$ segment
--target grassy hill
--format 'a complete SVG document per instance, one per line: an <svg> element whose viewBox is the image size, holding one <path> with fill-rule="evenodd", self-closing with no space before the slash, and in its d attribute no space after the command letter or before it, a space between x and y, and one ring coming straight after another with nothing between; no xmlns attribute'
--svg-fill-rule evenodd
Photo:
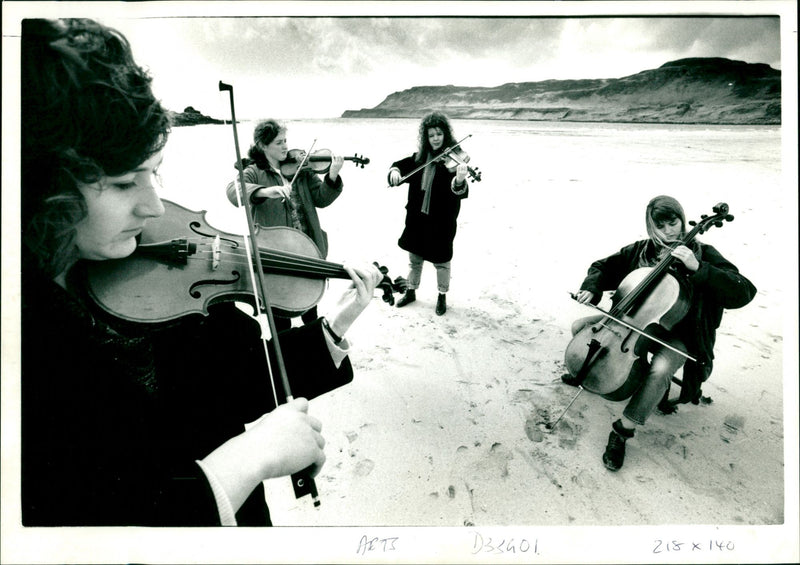
<svg viewBox="0 0 800 565"><path fill-rule="evenodd" d="M343 118L362 118L419 117L432 110L444 111L450 118L663 123L750 124L781 124L781 72L763 64L753 64L721 58L689 58L666 63L659 68L616 79L554 80L505 84L495 87L419 86L389 95L383 102L371 109L349 110L343 113Z"/></svg>

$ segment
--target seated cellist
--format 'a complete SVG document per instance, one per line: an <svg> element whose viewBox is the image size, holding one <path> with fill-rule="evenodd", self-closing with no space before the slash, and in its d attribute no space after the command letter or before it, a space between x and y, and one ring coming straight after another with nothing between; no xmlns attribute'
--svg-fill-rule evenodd
<svg viewBox="0 0 800 565"><path fill-rule="evenodd" d="M685 364L680 402L699 403L701 385L711 374L716 330L719 326L724 309L740 308L752 300L756 292L755 286L713 247L693 240L689 245L674 245L686 236L686 222L683 208L677 200L668 196L657 196L646 207L646 226L649 239L635 242L610 256L592 263L576 297L578 302L596 304L600 301L603 291L614 290L629 273L640 267L652 267L668 254L677 259L673 273L688 290L690 304L687 313L666 335L665 342L677 349L689 353L697 362L687 361L685 357L657 343L651 349L652 357L640 383L631 396L619 419L614 422L602 460L609 470L616 471L623 466L626 440L634 436L636 427L644 424L649 416L668 395L672 376ZM576 320L572 328L573 336L587 325L598 321L601 315ZM564 375L561 380L572 385L579 384L575 376Z"/></svg>

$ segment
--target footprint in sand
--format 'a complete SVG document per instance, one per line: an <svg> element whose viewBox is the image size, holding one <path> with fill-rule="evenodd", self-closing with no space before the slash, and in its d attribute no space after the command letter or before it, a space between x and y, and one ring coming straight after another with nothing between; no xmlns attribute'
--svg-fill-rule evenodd
<svg viewBox="0 0 800 565"><path fill-rule="evenodd" d="M736 414L731 414L726 416L723 422L723 429L720 435L722 440L727 443L730 443L735 435L744 430L745 418Z"/></svg>
<svg viewBox="0 0 800 565"><path fill-rule="evenodd" d="M745 421L744 417L734 414L726 416L724 423L725 427L735 433L738 431L743 429Z"/></svg>
<svg viewBox="0 0 800 565"><path fill-rule="evenodd" d="M570 421L562 419L556 431L558 435L560 447L574 449L576 445L578 434L574 425Z"/></svg>
<svg viewBox="0 0 800 565"><path fill-rule="evenodd" d="M509 474L509 461L514 458L513 453L499 442L494 442L487 453L489 454L481 455L470 464L470 476L497 477L506 478Z"/></svg>
<svg viewBox="0 0 800 565"><path fill-rule="evenodd" d="M529 417L525 423L525 433L529 440L533 442L541 442L544 440L544 436L543 432L539 428L538 423L534 417Z"/></svg>
<svg viewBox="0 0 800 565"><path fill-rule="evenodd" d="M354 474L358 476L366 476L370 474L374 468L375 464L372 460L368 459L364 459L357 464L355 468Z"/></svg>

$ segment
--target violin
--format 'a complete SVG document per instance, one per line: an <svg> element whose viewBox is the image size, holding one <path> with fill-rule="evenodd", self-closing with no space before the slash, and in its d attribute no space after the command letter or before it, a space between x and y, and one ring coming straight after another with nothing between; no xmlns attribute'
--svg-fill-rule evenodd
<svg viewBox="0 0 800 565"><path fill-rule="evenodd" d="M397 181L397 185L401 184L418 172L422 170L428 165L434 162L443 162L448 171L454 173L459 164L465 164L471 159L460 147L462 142L473 135L469 134L453 145L447 148L441 153L433 157L404 176ZM467 166L468 175L472 182L481 181L481 174L478 169Z"/></svg>
<svg viewBox="0 0 800 565"><path fill-rule="evenodd" d="M288 151L287 158L280 164L280 171L284 176L291 177L295 175L300 168L308 169L318 174L324 174L328 172L330 168L332 160L332 152L328 149L323 149L317 150L303 158L305 151L301 149L293 149ZM361 168L370 163L370 159L356 154L351 157L344 157L344 160L352 161Z"/></svg>
<svg viewBox="0 0 800 565"><path fill-rule="evenodd" d="M168 200L163 200L165 215L148 220L136 250L128 258L90 262L87 271L87 287L90 296L103 311L123 320L147 324L166 322L191 314L208 315L208 305L227 301L242 301L255 306L256 301L249 275L250 259L245 251L242 236L224 232L213 227L205 221L205 211L195 212ZM320 251L311 238L297 230L285 227L260 227L256 235L259 253L270 294L271 305L277 313L287 316L297 316L316 305L323 296L328 278L350 279L342 265L322 260ZM384 276L378 287L384 291L383 301L393 305L396 286L388 277L388 269L378 266Z"/></svg>
<svg viewBox="0 0 800 565"><path fill-rule="evenodd" d="M463 149L454 147L452 151L446 153L439 156L439 157L449 172L454 173L460 164L466 164L470 161L470 157ZM477 168L474 169L468 165L467 166L468 176L472 182L480 182L482 178L481 174Z"/></svg>
<svg viewBox="0 0 800 565"><path fill-rule="evenodd" d="M586 326L573 337L565 352L565 363L569 372L581 387L611 400L623 400L633 393L643 377L649 349L656 343L666 347L693 361L692 357L658 338L665 330L669 330L683 318L689 309L690 301L681 284L667 271L676 259L668 253L656 266L635 269L623 279L612 298L612 307L608 313L598 308L604 315L598 322ZM726 203L720 203L713 207L714 216L702 215L699 222L689 221L694 228L672 247L687 245L698 235L715 226L720 228L724 221L733 221Z"/></svg>

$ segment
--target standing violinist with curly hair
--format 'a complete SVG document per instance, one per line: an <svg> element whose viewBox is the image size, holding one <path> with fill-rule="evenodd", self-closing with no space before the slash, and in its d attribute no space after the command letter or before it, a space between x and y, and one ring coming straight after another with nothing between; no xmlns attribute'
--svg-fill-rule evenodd
<svg viewBox="0 0 800 565"><path fill-rule="evenodd" d="M446 313L446 295L450 285L453 244L457 229L457 222L462 200L468 197L466 178L468 173L467 159L457 164L452 172L443 161L434 159L456 144L450 122L444 114L434 112L424 117L419 126L418 149L414 154L393 163L388 174L389 186L398 186L405 175L411 175L402 182L408 183L408 198L406 208L405 227L398 242L399 246L409 253L410 267L405 295L398 301L397 306L402 307L416 301L416 291L419 287L424 261L432 262L436 269L439 294L435 310L437 316ZM415 174L410 173L426 163L429 163Z"/></svg>

